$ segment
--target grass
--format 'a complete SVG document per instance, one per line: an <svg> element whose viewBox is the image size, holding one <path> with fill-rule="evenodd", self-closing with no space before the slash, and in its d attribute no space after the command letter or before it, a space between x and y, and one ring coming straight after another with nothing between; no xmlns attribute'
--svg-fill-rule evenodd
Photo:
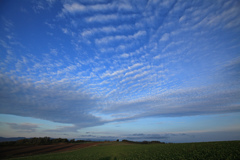
<svg viewBox="0 0 240 160"><path fill-rule="evenodd" d="M67 152L47 154L28 157L18 158L20 160L57 160L55 159L62 160L97 160L156 160L161 159L194 160L210 159L215 160L215 159L222 160L240 160L240 141L230 141L228 142L216 142L194 143L168 144L132 144L120 142L113 142L105 143L95 146Z"/></svg>

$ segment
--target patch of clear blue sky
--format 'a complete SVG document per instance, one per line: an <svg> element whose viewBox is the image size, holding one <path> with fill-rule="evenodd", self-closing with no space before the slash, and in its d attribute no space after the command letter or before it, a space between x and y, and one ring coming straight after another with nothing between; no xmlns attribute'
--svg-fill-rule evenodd
<svg viewBox="0 0 240 160"><path fill-rule="evenodd" d="M150 132L153 133L187 133L196 131L200 132L208 132L214 130L224 131L226 128L226 130L231 129L231 130L238 129L238 125L240 122L240 118L239 113L231 113L227 114L207 115L196 116L178 117L173 117L151 118L146 118L138 120L131 120L124 122L117 122L106 124L102 131L106 130L110 130L109 131L113 128L118 131L122 130L126 133L128 132L132 134L137 133L142 133L146 134ZM92 132L95 128L94 126L91 130ZM86 129L83 130L86 131L91 131L87 129Z"/></svg>
<svg viewBox="0 0 240 160"><path fill-rule="evenodd" d="M136 134L143 135L138 137L138 140L144 140L144 136L145 135L153 135L151 139L145 138L145 140L156 140L158 138L154 139L154 136L170 136L159 140L161 141L170 142L191 142L212 141L216 140L217 141L225 139L226 140L237 140L239 137L237 133L239 132L240 114L238 113L230 113L228 114L206 115L199 116L179 117L146 118L144 119L125 121L127 122L119 122L109 123L102 126L96 127L91 127L80 130L80 133L84 135L100 137L104 135L107 136L116 136L116 138L126 139L127 138L134 138L130 136ZM80 136L76 138L82 138Z"/></svg>
<svg viewBox="0 0 240 160"><path fill-rule="evenodd" d="M33 118L29 117L25 117L13 115L4 114L0 114L0 122L5 123L15 123L19 124L30 123L39 125L39 127L46 129L52 129L58 127L71 126L71 124L66 124L53 122L41 119Z"/></svg>
<svg viewBox="0 0 240 160"><path fill-rule="evenodd" d="M50 127L48 128L51 128L57 125L62 126L69 126L66 124L58 123L50 122L52 121L47 121L42 119L38 119L29 117L25 117L13 115L4 114L0 114L0 121L6 123L26 123L30 122L32 123L45 125Z"/></svg>
<svg viewBox="0 0 240 160"><path fill-rule="evenodd" d="M63 127L72 126L71 124L66 124L49 121L41 119L34 118L28 117L19 116L6 114L0 114L0 124L1 136L8 137L17 137L15 136L22 137L37 137L50 136L55 138L60 137L65 137L72 138L65 135L61 135L54 133L52 133L45 130L49 130L56 129ZM25 129L21 130L21 127L17 128L15 128L11 127L11 124L18 126L25 125L29 125L31 130L31 125L35 126L36 127L36 131L32 131L32 132L24 130Z"/></svg>

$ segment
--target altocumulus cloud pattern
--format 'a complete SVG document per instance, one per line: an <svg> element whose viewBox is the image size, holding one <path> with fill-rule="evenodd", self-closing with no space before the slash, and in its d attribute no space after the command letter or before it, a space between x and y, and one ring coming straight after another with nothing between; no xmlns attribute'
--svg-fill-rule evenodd
<svg viewBox="0 0 240 160"><path fill-rule="evenodd" d="M35 118L63 124L70 124L69 126L55 127L51 129L45 128L44 132L78 132L82 129L90 127L99 127L114 123L122 124L143 119L169 117L182 117L236 113L240 112L240 8L239 1L231 0L227 1L223 0L210 1L206 0L194 1L169 0L165 1L151 0L121 0L117 1L105 0L78 0L67 1L45 0L31 2L11 0L0 2L0 53L0 113L4 115L12 115ZM13 129L35 132L41 128L41 124L7 122L3 124ZM141 134L131 133L136 136L143 135L165 137L151 131L147 134Z"/></svg>

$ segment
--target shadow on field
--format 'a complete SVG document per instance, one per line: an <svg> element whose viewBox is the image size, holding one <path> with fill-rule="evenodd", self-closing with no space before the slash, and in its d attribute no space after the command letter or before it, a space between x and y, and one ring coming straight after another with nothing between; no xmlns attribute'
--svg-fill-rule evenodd
<svg viewBox="0 0 240 160"><path fill-rule="evenodd" d="M100 158L99 160L111 160L111 157L102 157L104 158Z"/></svg>
<svg viewBox="0 0 240 160"><path fill-rule="evenodd" d="M111 157L102 157L104 158L100 158L99 160L111 160ZM115 158L114 156L114 160L117 160L116 156Z"/></svg>

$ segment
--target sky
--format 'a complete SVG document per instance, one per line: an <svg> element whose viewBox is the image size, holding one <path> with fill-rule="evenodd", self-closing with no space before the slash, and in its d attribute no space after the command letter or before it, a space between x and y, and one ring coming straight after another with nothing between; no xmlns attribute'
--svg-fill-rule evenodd
<svg viewBox="0 0 240 160"><path fill-rule="evenodd" d="M154 0L55 0L1 0L0 5L0 137L42 137L86 139L97 140L108 140L125 139L138 141L147 140L157 140L165 142L190 142L240 140L240 13L240 0L196 0L192 1L180 0L170 0L164 1Z"/></svg>

